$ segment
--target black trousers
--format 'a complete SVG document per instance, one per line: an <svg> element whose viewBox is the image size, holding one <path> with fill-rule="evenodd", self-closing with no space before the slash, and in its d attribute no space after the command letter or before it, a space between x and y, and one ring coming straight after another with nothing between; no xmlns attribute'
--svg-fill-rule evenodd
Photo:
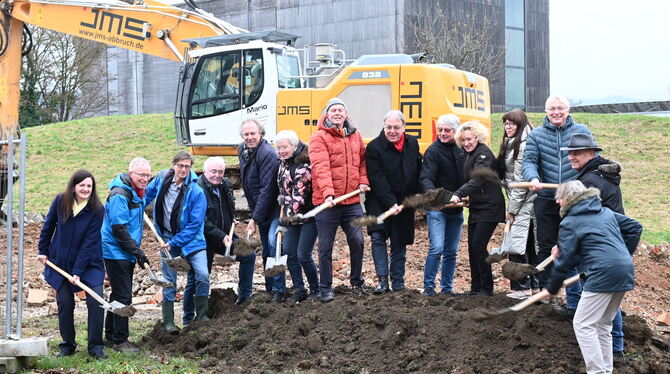
<svg viewBox="0 0 670 374"><path fill-rule="evenodd" d="M130 305L132 302L132 280L135 263L125 260L115 260L105 259L105 266L109 279L111 288L110 301L117 301L125 305ZM127 341L129 336L128 318L117 315L107 311L105 323L105 338L117 344Z"/></svg>
<svg viewBox="0 0 670 374"><path fill-rule="evenodd" d="M468 248L471 277L471 292L482 292L493 293L493 281L491 264L487 264L485 260L489 254L487 248L488 243L494 231L498 224L497 222L478 222L474 223L468 222Z"/></svg>
<svg viewBox="0 0 670 374"><path fill-rule="evenodd" d="M75 305L74 294L71 290L70 283L65 281L57 292L56 298L58 309L58 318L60 334L63 340L59 345L61 352L68 353L74 353L77 346L75 340L74 313ZM86 301L88 312L87 328L88 332L88 352L91 354L97 354L102 353L104 347L102 338L104 311L93 297L87 294ZM100 285L95 287L91 287L96 294L102 296L103 286Z"/></svg>
<svg viewBox="0 0 670 374"><path fill-rule="evenodd" d="M559 213L560 207L554 200L539 197L538 195L534 203L534 208L536 217L538 246L538 254L537 258L538 264L550 256L552 247L557 244L558 238L559 227L561 220ZM553 267L551 263L545 270L537 274L537 277L541 287L544 288L548 287L548 281Z"/></svg>

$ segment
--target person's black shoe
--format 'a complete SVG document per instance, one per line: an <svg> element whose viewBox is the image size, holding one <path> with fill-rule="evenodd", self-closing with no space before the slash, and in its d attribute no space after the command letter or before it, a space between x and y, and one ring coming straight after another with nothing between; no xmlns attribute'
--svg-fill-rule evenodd
<svg viewBox="0 0 670 374"><path fill-rule="evenodd" d="M572 322L574 317L575 311L575 309L571 309L566 306L558 306L554 308L554 311L565 320L571 322Z"/></svg>
<svg viewBox="0 0 670 374"><path fill-rule="evenodd" d="M389 292L389 286L388 277L379 277L379 282L373 292L375 294L383 294Z"/></svg>
<svg viewBox="0 0 670 374"><path fill-rule="evenodd" d="M108 359L109 357L103 352L92 352L94 353L89 353L89 356L96 360Z"/></svg>
<svg viewBox="0 0 670 374"><path fill-rule="evenodd" d="M242 298L238 297L235 302L235 305L241 305L248 301L250 299L248 298Z"/></svg>
<svg viewBox="0 0 670 374"><path fill-rule="evenodd" d="M334 294L332 290L328 290L330 291L322 291L320 294L322 303L326 303L330 302L334 300Z"/></svg>
<svg viewBox="0 0 670 374"><path fill-rule="evenodd" d="M281 292L277 291L273 291L272 294L272 302L281 303L285 302L284 301L284 296Z"/></svg>
<svg viewBox="0 0 670 374"><path fill-rule="evenodd" d="M295 303L299 303L306 300L307 298L307 293L305 290L295 291L294 293L291 300Z"/></svg>
<svg viewBox="0 0 670 374"><path fill-rule="evenodd" d="M62 350L55 356L58 358L60 358L74 355L75 353L75 351L72 351Z"/></svg>
<svg viewBox="0 0 670 374"><path fill-rule="evenodd" d="M309 294L306 299L308 301L316 301L320 296L319 292L316 290L311 290Z"/></svg>
<svg viewBox="0 0 670 374"><path fill-rule="evenodd" d="M476 296L480 295L480 291L469 291L469 292L460 294L457 296Z"/></svg>
<svg viewBox="0 0 670 374"><path fill-rule="evenodd" d="M104 339L103 341L103 345L106 347L112 348L113 347L115 343L112 340L108 339Z"/></svg>
<svg viewBox="0 0 670 374"><path fill-rule="evenodd" d="M423 295L431 297L437 295L434 289L435 288L427 288L425 289L424 290Z"/></svg>
<svg viewBox="0 0 670 374"><path fill-rule="evenodd" d="M457 295L457 294L451 290L443 290L439 293L452 297L458 296Z"/></svg>
<svg viewBox="0 0 670 374"><path fill-rule="evenodd" d="M356 296L360 297L366 295L366 293L363 288L362 286L353 286L351 291L354 296Z"/></svg>
<svg viewBox="0 0 670 374"><path fill-rule="evenodd" d="M486 296L493 296L493 291L489 290L481 290L480 294Z"/></svg>
<svg viewBox="0 0 670 374"><path fill-rule="evenodd" d="M140 351L139 347L136 345L128 341L126 341L121 343L113 345L113 349L118 352L125 353L139 353Z"/></svg>

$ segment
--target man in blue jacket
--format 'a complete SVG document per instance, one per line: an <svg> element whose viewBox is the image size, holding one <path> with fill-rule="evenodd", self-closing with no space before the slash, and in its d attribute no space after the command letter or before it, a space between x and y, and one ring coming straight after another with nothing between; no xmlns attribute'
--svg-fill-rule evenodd
<svg viewBox="0 0 670 374"><path fill-rule="evenodd" d="M193 156L184 151L179 151L172 159L172 168L160 171L157 176L147 187L146 196L147 204L154 200L154 224L167 249L173 257L181 256L187 260L192 267L187 274L187 284L184 294L184 319L189 323L188 315L192 320L194 308L196 320L208 320L209 275L207 265L206 243L203 230L207 203L204 192L197 183L197 175L191 170L194 160ZM176 293L176 288L163 288L162 310L164 327L171 334L178 334L179 330L174 323L174 304ZM162 268L164 277L170 282L176 284L177 274L175 270L171 269L163 257ZM195 293L191 291L195 286Z"/></svg>
<svg viewBox="0 0 670 374"><path fill-rule="evenodd" d="M584 125L575 123L569 114L570 106L567 98L561 95L552 95L547 100L545 106L546 115L543 125L533 130L527 138L522 167L524 179L533 183L532 192L538 192L534 204L537 225L538 255L538 261L542 261L550 256L552 248L558 240L558 230L561 219L559 212L559 207L554 198L554 190L542 188L538 183L554 183L559 184L567 181L576 179L578 172L572 168L568 159L568 151L562 151L560 147L566 147L572 134L579 133L591 134L590 130ZM568 308L575 309L578 302L581 288L578 283L566 289ZM537 275L541 288L548 288L548 275L551 271L551 265Z"/></svg>
<svg viewBox="0 0 670 374"><path fill-rule="evenodd" d="M132 301L132 281L135 262L141 267L149 261L140 247L143 228L143 214L145 206L144 194L151 177L151 168L149 162L143 158L137 157L132 160L129 165L129 172L117 175L110 183L110 192L105 205L105 215L101 231L102 237L102 245L105 268L109 278L111 289L110 301L117 301L128 306ZM138 347L129 341L128 318L119 316L108 311L105 323L105 339L113 345L113 349L122 352L139 352Z"/></svg>
<svg viewBox="0 0 670 374"><path fill-rule="evenodd" d="M262 255L264 268L268 257L275 255L276 241L276 230L278 226L279 207L277 200L278 194L277 175L280 163L278 158L272 146L264 139L265 129L256 119L248 119L242 122L240 129L240 134L243 140L238 149L239 164L244 193L251 213L251 218L247 226L247 232L253 233L258 229L262 245ZM272 293L272 301L277 302L283 302L285 290L285 274L272 277L265 277L266 291Z"/></svg>

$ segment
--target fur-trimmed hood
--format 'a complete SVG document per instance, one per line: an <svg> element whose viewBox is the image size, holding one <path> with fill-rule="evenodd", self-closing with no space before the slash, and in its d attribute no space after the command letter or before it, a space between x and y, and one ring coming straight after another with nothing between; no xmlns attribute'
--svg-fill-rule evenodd
<svg viewBox="0 0 670 374"><path fill-rule="evenodd" d="M594 187L590 187L580 194L576 196L570 200L566 201L560 208L560 212L559 213L562 218L566 216L569 210L574 207L579 203L588 199L595 198L592 203L583 204L583 208L576 211L572 212L572 214L578 214L593 210L594 211L599 211L601 207L600 198L600 190ZM593 206L593 202L597 203L597 207Z"/></svg>

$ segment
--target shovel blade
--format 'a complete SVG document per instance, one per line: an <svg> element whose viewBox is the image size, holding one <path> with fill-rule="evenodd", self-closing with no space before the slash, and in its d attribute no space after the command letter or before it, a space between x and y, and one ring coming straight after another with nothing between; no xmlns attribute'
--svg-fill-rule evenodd
<svg viewBox="0 0 670 374"><path fill-rule="evenodd" d="M191 270L191 267L189 263L184 258L180 257L176 257L171 259L166 259L166 262L169 267L177 271L187 271Z"/></svg>
<svg viewBox="0 0 670 374"><path fill-rule="evenodd" d="M274 257L268 257L266 261L265 271L277 265L277 262L276 262Z"/></svg>

